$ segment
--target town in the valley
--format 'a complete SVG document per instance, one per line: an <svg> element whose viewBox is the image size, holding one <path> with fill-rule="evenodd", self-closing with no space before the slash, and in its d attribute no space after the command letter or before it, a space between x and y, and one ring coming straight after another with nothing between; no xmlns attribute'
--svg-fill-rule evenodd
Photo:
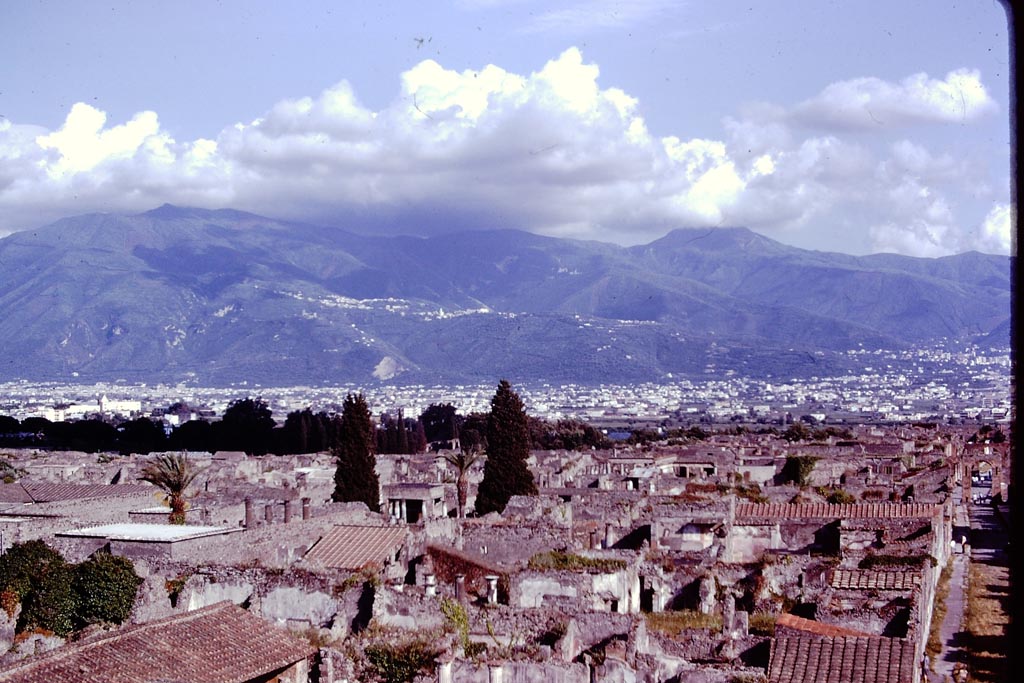
<svg viewBox="0 0 1024 683"><path fill-rule="evenodd" d="M335 683L360 681L753 683L965 681L982 666L998 671L1002 657L949 644L980 609L999 615L992 581L1005 583L1013 407L992 370L1001 363L971 361L972 375L955 386L887 384L885 405L864 406L864 392L851 379L705 384L595 390L538 388L518 394L512 385L454 390L419 387L351 393L302 411L300 390L265 390L270 399L244 397L247 388L186 394L191 403L170 401L183 387L81 386L47 402L42 385L8 384L0 431L0 521L1 681L178 680L165 667L169 651L184 680Z"/></svg>

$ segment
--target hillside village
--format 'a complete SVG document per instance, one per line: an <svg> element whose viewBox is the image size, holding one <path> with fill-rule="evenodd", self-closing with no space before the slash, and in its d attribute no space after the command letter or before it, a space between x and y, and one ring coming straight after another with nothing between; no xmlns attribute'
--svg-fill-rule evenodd
<svg viewBox="0 0 1024 683"><path fill-rule="evenodd" d="M855 427L848 436L792 443L770 433L711 433L704 441L654 443L580 452L532 451L528 461L539 495L512 497L502 513L460 519L454 471L442 450L416 455L377 455L381 514L360 503L331 503L335 466L331 453L253 457L241 452L190 453L200 472L189 491L185 525L171 525L161 491L138 479L151 456L11 450L3 454L14 473L0 487L0 550L40 539L74 563L104 551L130 559L142 581L124 626L93 626L68 643L42 630L18 631L20 603L0 611L0 681L224 680L333 683L377 680L498 683L514 681L702 683L848 681L918 682L930 666L927 651L941 572L967 540L967 511L973 503L1008 502L1009 440L980 438L977 426L920 425ZM469 505L483 472L479 461L469 472Z"/></svg>

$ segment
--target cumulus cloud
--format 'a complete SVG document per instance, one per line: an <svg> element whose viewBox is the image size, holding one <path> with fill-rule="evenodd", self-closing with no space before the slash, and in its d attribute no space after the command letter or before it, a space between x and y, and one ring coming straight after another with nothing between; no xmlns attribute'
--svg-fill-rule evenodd
<svg viewBox="0 0 1024 683"><path fill-rule="evenodd" d="M224 128L215 139L175 140L152 111L142 111L125 122L109 122L103 110L77 103L57 131L0 120L0 233L41 224L64 215L94 211L143 211L164 202L215 208L227 207L356 229L417 233L456 229L512 227L548 234L635 244L657 238L669 229L684 226L744 225L781 236L848 214L872 217L860 226L873 226L864 245L929 256L971 246L960 235L953 206L939 186L957 184L977 170L909 139L894 142L881 157L859 137L851 141L837 132L808 136L792 125L791 111L780 105L756 104L723 121L724 139L655 136L648 130L639 101L619 88L601 87L599 67L572 47L531 74L515 74L495 65L457 72L429 59L401 74L395 100L376 111L365 106L345 80L312 97L281 100L259 117ZM999 213L975 232L979 245L1006 252Z"/></svg>
<svg viewBox="0 0 1024 683"><path fill-rule="evenodd" d="M988 213L977 233L977 237L972 246L979 251L986 253L1004 254L1009 255L1015 253L1015 249L1013 240L1016 224L1015 208L1011 205L996 203Z"/></svg>
<svg viewBox="0 0 1024 683"><path fill-rule="evenodd" d="M953 214L945 198L912 178L906 178L899 184L888 191L888 201L890 220L874 225L869 229L874 251L901 253L914 256L931 257L943 256L954 252L958 241Z"/></svg>
<svg viewBox="0 0 1024 683"><path fill-rule="evenodd" d="M795 107L792 113L794 119L816 125L868 129L925 122L948 123L967 123L997 111L998 107L983 85L979 70L960 69L949 72L943 80L931 78L925 73L915 74L895 83L872 77L860 78L830 84L819 94Z"/></svg>

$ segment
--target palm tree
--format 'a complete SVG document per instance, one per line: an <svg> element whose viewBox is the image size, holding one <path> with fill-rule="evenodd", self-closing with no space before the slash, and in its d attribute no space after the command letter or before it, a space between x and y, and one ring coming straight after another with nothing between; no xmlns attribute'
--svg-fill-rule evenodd
<svg viewBox="0 0 1024 683"><path fill-rule="evenodd" d="M139 479L150 483L156 486L166 493L171 510L168 520L173 524L184 524L186 507L185 492L200 473L201 469L196 468L184 453L175 455L169 454L159 455L146 464Z"/></svg>
<svg viewBox="0 0 1024 683"><path fill-rule="evenodd" d="M469 487L468 474L471 467L478 461L483 453L476 448L444 454L443 459L456 470L457 512L459 517L464 519Z"/></svg>

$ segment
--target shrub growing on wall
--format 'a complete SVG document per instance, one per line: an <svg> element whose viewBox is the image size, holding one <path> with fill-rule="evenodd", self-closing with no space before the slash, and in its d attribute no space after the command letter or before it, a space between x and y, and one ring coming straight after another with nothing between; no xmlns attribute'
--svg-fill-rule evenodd
<svg viewBox="0 0 1024 683"><path fill-rule="evenodd" d="M141 581L129 559L101 553L78 565L67 563L61 555L40 540L16 543L0 558L0 605L12 616L20 603L21 611L16 628L18 633L35 630L48 631L62 637L68 636L77 628L100 622L122 623L130 613Z"/></svg>
<svg viewBox="0 0 1024 683"><path fill-rule="evenodd" d="M133 606L138 588L142 581L135 571L132 562L126 558L100 552L74 568L73 586L77 599L76 620L80 626L103 622L120 624L128 617Z"/></svg>
<svg viewBox="0 0 1024 683"><path fill-rule="evenodd" d="M6 589L22 595L22 609L16 628L18 632L33 630L49 631L64 638L73 631L77 603L75 594L72 588L72 567L58 554L40 541L31 541L32 546L16 556L10 567L14 582ZM22 581L26 571L30 579L27 584ZM4 560L13 552L13 548L4 556Z"/></svg>

